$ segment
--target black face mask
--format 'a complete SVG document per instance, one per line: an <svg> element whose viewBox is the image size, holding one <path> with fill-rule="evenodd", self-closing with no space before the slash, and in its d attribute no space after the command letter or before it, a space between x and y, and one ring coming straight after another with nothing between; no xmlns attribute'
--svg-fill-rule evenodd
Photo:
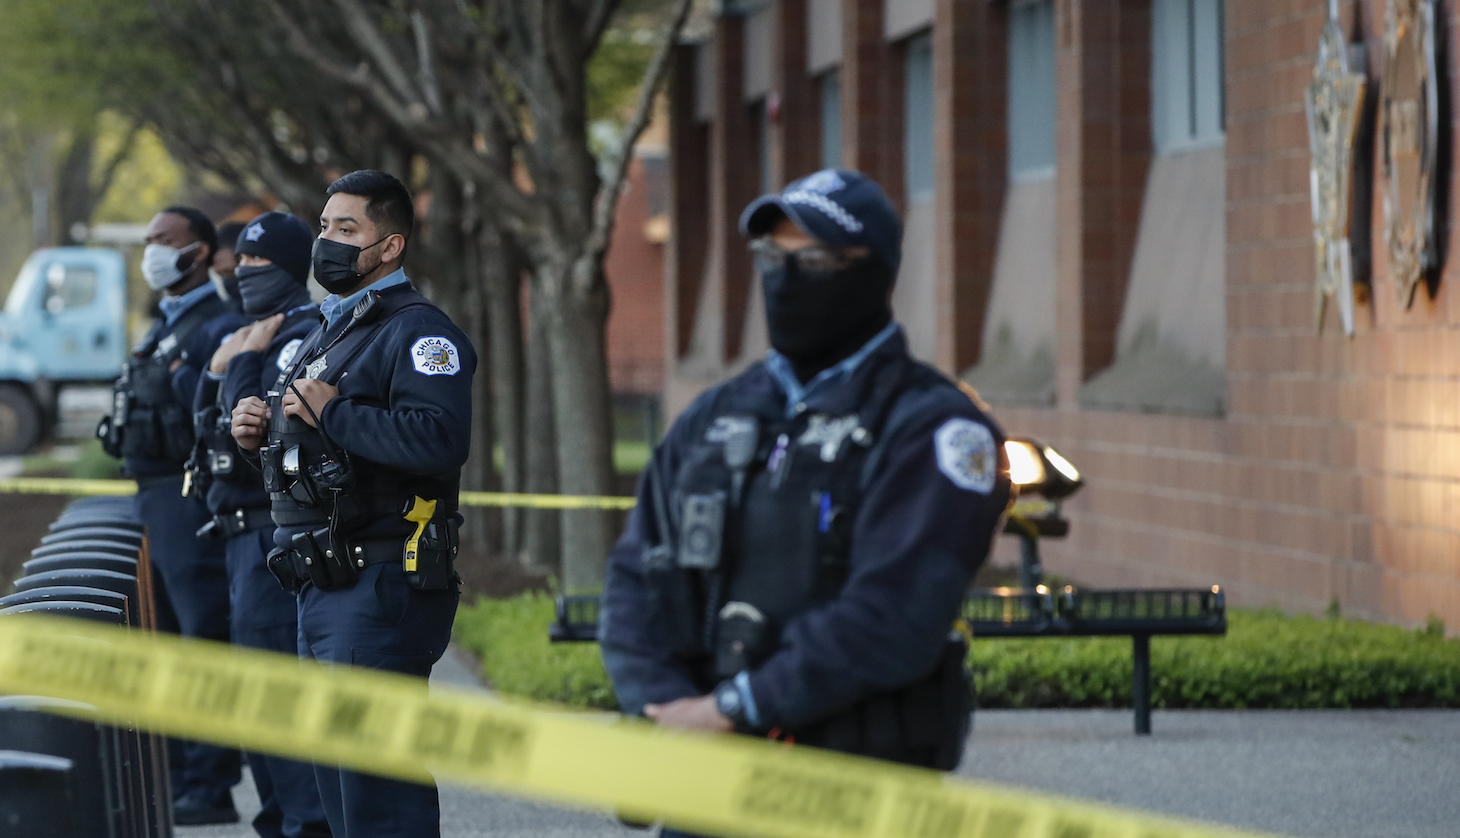
<svg viewBox="0 0 1460 838"><path fill-rule="evenodd" d="M803 273L792 253L780 267L762 271L760 276L765 302L770 344L791 362L798 377L805 381L853 353L892 321L888 297L896 274L879 260L867 257L835 273Z"/></svg>
<svg viewBox="0 0 1460 838"><path fill-rule="evenodd" d="M308 299L308 292L306 287L277 265L238 267L235 277L243 314L253 320L263 319L304 304Z"/></svg>
<svg viewBox="0 0 1460 838"><path fill-rule="evenodd" d="M224 290L231 304L237 309L241 310L239 280L236 271L233 275L227 276L223 276L221 280Z"/></svg>
<svg viewBox="0 0 1460 838"><path fill-rule="evenodd" d="M378 245L390 237L386 236L365 248L321 238L315 240L312 253L314 279L328 292L342 296L354 290L367 271L358 271L358 259L362 252Z"/></svg>

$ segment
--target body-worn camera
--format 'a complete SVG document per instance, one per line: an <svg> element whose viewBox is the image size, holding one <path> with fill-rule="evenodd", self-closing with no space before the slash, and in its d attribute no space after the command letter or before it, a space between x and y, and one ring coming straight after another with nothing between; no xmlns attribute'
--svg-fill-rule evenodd
<svg viewBox="0 0 1460 838"><path fill-rule="evenodd" d="M702 570L712 570L718 567L721 556L727 496L724 491L687 495L684 499L680 530L678 562L681 567Z"/></svg>
<svg viewBox="0 0 1460 838"><path fill-rule="evenodd" d="M297 503L306 508L316 508L334 506L337 517L342 521L349 521L357 517L360 508L350 494L355 485L355 472L348 462L320 455L314 463L304 462L305 456L300 446L285 447L276 441L261 449L260 456L265 490L275 494L286 494Z"/></svg>

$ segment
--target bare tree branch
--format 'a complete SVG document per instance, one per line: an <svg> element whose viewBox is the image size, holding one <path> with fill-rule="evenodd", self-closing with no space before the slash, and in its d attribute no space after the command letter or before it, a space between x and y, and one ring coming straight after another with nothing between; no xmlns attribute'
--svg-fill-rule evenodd
<svg viewBox="0 0 1460 838"><path fill-rule="evenodd" d="M335 0L335 6L340 10L344 25L354 41L370 58L393 90L396 97L404 102L405 109L420 121L424 121L429 112L424 103L420 101L419 92L412 83L409 75L372 20L370 14L355 0Z"/></svg>
<svg viewBox="0 0 1460 838"><path fill-rule="evenodd" d="M413 10L410 15L418 60L418 82L427 106L433 116L440 118L444 113L441 94L437 82L431 48L431 36L425 16L418 10Z"/></svg>
<svg viewBox="0 0 1460 838"><path fill-rule="evenodd" d="M610 173L600 186L594 205L593 228L584 251L596 256L606 252L612 231L615 208L626 178L636 142L652 118L655 101L668 69L673 50L693 4L693 0L680 0L673 16L645 74L633 115L625 129L620 148L610 164Z"/></svg>
<svg viewBox="0 0 1460 838"><path fill-rule="evenodd" d="M94 188L94 194L98 196L105 196L114 181L120 166L130 155L135 146L136 140L142 127L140 121L133 121L129 127L123 141L117 150L103 167L101 178Z"/></svg>
<svg viewBox="0 0 1460 838"><path fill-rule="evenodd" d="M615 12L620 4L621 0L589 0L585 23L583 38L585 49L591 54L598 46Z"/></svg>

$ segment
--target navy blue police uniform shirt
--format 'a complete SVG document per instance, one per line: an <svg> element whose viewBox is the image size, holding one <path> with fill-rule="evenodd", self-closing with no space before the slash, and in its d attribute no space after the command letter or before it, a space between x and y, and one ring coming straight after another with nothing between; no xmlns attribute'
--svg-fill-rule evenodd
<svg viewBox="0 0 1460 838"><path fill-rule="evenodd" d="M247 324L243 316L229 306L218 315L181 338L180 366L171 373L171 384L175 400L191 425L191 408L201 380L214 352L233 332ZM185 461L128 458L125 462L126 474L136 478L181 475ZM164 340L186 317L187 311L213 297L200 292L207 287L217 297L210 282L191 293L199 293L199 297L168 324L164 318L159 318L144 343L154 337Z"/></svg>
<svg viewBox="0 0 1460 838"><path fill-rule="evenodd" d="M358 474L380 470L412 476L457 478L469 455L472 408L471 387L478 359L468 339L440 309L431 304L405 309L384 322L334 384L340 391L319 414L320 423L332 442L348 454ZM413 356L412 348L420 339L444 338L455 347L456 370L450 371L419 367L422 362ZM398 516L384 516L348 533L355 538L407 538L416 526ZM323 345L348 326L352 314L347 309L334 324L319 323L316 329L324 329ZM293 535L308 527L298 526L275 529L275 544L287 548ZM405 293L410 286L403 284L381 293ZM307 336L300 352L312 343Z"/></svg>
<svg viewBox="0 0 1460 838"><path fill-rule="evenodd" d="M242 351L233 356L221 378L205 372L200 381L193 406L194 415L214 404L219 390L224 390L224 416L231 415L232 408L244 397L255 396L263 399L282 371L286 371L303 340L319 323L318 306L314 303L286 312L286 319L264 351ZM244 479L236 482L212 480L206 499L209 510L215 514L240 509L269 507L269 497L262 487L262 474L252 463L237 457L235 468L244 470L248 473ZM204 429L195 427L195 432L201 433Z"/></svg>
<svg viewBox="0 0 1460 838"><path fill-rule="evenodd" d="M1004 479L970 481L965 468L939 449L940 429L979 425L1001 451L1005 435L955 384L940 376L926 376L899 397L864 472L864 501L852 528L848 578L836 598L787 622L778 651L747 675L761 729L794 728L842 711L874 695L914 683L934 668L975 571L985 558L1008 503L1008 484ZM643 705L702 695L713 689L687 663L672 656L649 621L651 610L642 570L644 545L660 543L652 513L652 481L669 489L698 430L714 419L703 415L722 388L730 390L719 403L739 413L786 416L788 395L763 362L699 397L672 426L639 481L638 504L609 559L600 632L602 655L624 712L640 715ZM854 411L869 392L879 366L908 352L899 328L849 373L831 379L802 398L810 412L838 415Z"/></svg>

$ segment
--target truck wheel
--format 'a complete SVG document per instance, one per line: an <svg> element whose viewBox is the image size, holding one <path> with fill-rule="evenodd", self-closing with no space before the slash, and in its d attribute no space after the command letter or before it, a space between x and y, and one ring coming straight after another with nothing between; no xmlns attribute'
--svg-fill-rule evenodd
<svg viewBox="0 0 1460 838"><path fill-rule="evenodd" d="M0 385L0 456L18 455L26 452L40 439L42 421L39 407L25 390L13 385Z"/></svg>

